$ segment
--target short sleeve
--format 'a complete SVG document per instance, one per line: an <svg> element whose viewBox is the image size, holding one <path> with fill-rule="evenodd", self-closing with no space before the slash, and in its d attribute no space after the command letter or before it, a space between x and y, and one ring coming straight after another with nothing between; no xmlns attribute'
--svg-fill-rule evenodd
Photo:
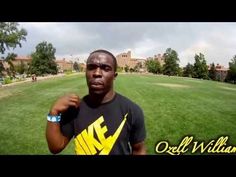
<svg viewBox="0 0 236 177"><path fill-rule="evenodd" d="M63 125L62 123L61 126L61 130L62 134L70 139L74 136L74 125L73 121L74 123L73 119L72 121L68 123Z"/></svg>
<svg viewBox="0 0 236 177"><path fill-rule="evenodd" d="M60 124L61 130L63 135L69 138L72 138L74 135L74 120L77 116L78 112L78 110L73 107L69 107L69 108L66 112L62 113L61 117L61 121Z"/></svg>
<svg viewBox="0 0 236 177"><path fill-rule="evenodd" d="M130 143L133 144L135 144L144 141L146 137L146 132L144 119L144 115L142 109L137 105L136 105L131 109L132 123L130 139Z"/></svg>

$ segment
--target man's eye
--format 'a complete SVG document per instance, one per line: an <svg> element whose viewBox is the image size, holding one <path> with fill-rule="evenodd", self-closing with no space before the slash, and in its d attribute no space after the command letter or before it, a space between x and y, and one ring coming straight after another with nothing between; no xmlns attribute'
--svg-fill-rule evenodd
<svg viewBox="0 0 236 177"><path fill-rule="evenodd" d="M87 67L88 70L93 70L97 68L98 66L97 65L89 64Z"/></svg>
<svg viewBox="0 0 236 177"><path fill-rule="evenodd" d="M112 70L111 66L104 64L97 64L99 65L95 64L88 64L87 67L88 70L96 70L98 67L102 70L107 72Z"/></svg>
<svg viewBox="0 0 236 177"><path fill-rule="evenodd" d="M102 65L101 68L102 70L107 71L107 72L112 70L112 68L110 66L106 65Z"/></svg>

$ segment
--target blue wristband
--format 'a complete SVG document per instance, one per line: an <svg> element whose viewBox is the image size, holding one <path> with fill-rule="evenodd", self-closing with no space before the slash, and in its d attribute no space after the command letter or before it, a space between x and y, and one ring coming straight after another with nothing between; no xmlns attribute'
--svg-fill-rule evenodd
<svg viewBox="0 0 236 177"><path fill-rule="evenodd" d="M53 115L48 114L47 116L47 120L51 122L59 123L61 119L61 114L53 116Z"/></svg>

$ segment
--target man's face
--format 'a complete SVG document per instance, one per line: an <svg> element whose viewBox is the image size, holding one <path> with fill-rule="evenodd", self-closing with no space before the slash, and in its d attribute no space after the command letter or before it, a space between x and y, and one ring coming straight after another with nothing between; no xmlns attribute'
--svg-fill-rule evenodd
<svg viewBox="0 0 236 177"><path fill-rule="evenodd" d="M113 80L115 79L116 75L115 71L114 70L114 65L113 60L111 56L105 53L101 53L97 52L95 53L93 53L88 59L87 63L86 76L87 84L89 88L89 92L91 93L100 94L105 94L110 91L113 87Z"/></svg>

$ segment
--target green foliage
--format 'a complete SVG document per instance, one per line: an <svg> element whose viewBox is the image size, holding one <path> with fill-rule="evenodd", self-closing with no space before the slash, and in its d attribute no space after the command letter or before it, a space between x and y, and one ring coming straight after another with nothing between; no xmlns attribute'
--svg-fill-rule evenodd
<svg viewBox="0 0 236 177"><path fill-rule="evenodd" d="M18 29L18 23L10 22L0 22L0 53L3 54L4 54L6 49L10 50L8 49L12 48L14 49L18 46L21 47L21 41L26 41L26 39L27 31L24 29Z"/></svg>
<svg viewBox="0 0 236 177"><path fill-rule="evenodd" d="M124 67L125 72L129 72L129 66L127 65L125 65L125 69Z"/></svg>
<svg viewBox="0 0 236 177"><path fill-rule="evenodd" d="M85 67L84 69L83 64L79 64L80 72L85 72Z"/></svg>
<svg viewBox="0 0 236 177"><path fill-rule="evenodd" d="M134 68L130 68L129 71L132 72L130 73L135 72Z"/></svg>
<svg viewBox="0 0 236 177"><path fill-rule="evenodd" d="M139 62L135 65L134 70L134 72L138 72L142 67L142 63L140 62Z"/></svg>
<svg viewBox="0 0 236 177"><path fill-rule="evenodd" d="M79 69L79 64L76 62L74 62L73 65L73 69L78 72L79 72L80 68Z"/></svg>
<svg viewBox="0 0 236 177"><path fill-rule="evenodd" d="M6 77L4 80L4 84L9 84L13 82L11 78L10 77Z"/></svg>
<svg viewBox="0 0 236 177"><path fill-rule="evenodd" d="M146 61L145 64L147 68L148 72L155 73L153 74L161 73L162 69L160 64L159 61L152 59L150 59Z"/></svg>
<svg viewBox="0 0 236 177"><path fill-rule="evenodd" d="M216 69L214 62L211 64L211 65L208 76L209 76L209 78L213 80L217 80Z"/></svg>
<svg viewBox="0 0 236 177"><path fill-rule="evenodd" d="M0 60L0 77L3 76L3 73L2 73L5 69L2 62Z"/></svg>
<svg viewBox="0 0 236 177"><path fill-rule="evenodd" d="M14 49L18 46L21 47L21 41L26 41L27 32L24 28L20 29L18 28L19 24L18 23L10 22L0 22L0 53L3 54L4 54L6 50L13 49ZM5 71L7 72L9 76L15 76L15 69L13 63L12 65L12 61L17 55L13 53L8 53L7 57L5 58L1 57L4 59L5 59L10 66L10 68L9 70L5 70L5 68L0 66L0 75L2 75L2 72Z"/></svg>
<svg viewBox="0 0 236 177"><path fill-rule="evenodd" d="M178 65L179 60L178 55L176 51L171 49L172 48L168 48L164 54L164 58L165 64L163 66L163 74L171 76L170 75L174 76L172 75L177 75L178 73L179 67L179 63Z"/></svg>
<svg viewBox="0 0 236 177"><path fill-rule="evenodd" d="M189 63L185 66L187 67L184 67L183 72L183 76L186 77L193 77L194 74L193 65Z"/></svg>
<svg viewBox="0 0 236 177"><path fill-rule="evenodd" d="M72 70L66 70L64 71L66 75L69 75L73 73Z"/></svg>
<svg viewBox="0 0 236 177"><path fill-rule="evenodd" d="M15 71L20 74L23 74L27 72L27 65L23 63L25 62L21 61L20 64L20 65L15 66Z"/></svg>
<svg viewBox="0 0 236 177"><path fill-rule="evenodd" d="M229 69L226 79L226 81L231 82L235 84L236 84L236 54L231 60L231 62L229 62Z"/></svg>
<svg viewBox="0 0 236 177"><path fill-rule="evenodd" d="M13 53L8 53L7 58L6 56L5 61L9 64L10 68L6 70L8 75L8 76L13 77L15 77L16 71L15 72L15 67L12 62L15 58L16 56L17 58L17 55Z"/></svg>
<svg viewBox="0 0 236 177"><path fill-rule="evenodd" d="M198 56L196 53L195 57L194 70L194 78L207 79L208 79L208 68L206 62L206 61L203 54L201 52Z"/></svg>
<svg viewBox="0 0 236 177"><path fill-rule="evenodd" d="M183 75L183 69L179 67L177 72L177 76L178 76L182 77Z"/></svg>
<svg viewBox="0 0 236 177"><path fill-rule="evenodd" d="M122 67L117 67L117 72L122 72L123 71Z"/></svg>
<svg viewBox="0 0 236 177"><path fill-rule="evenodd" d="M40 43L36 46L36 51L31 55L32 57L32 62L30 68L31 75L32 74L40 75L49 74L57 74L58 72L57 63L56 65L55 58L55 54L56 50L50 42L49 44L45 41Z"/></svg>
<svg viewBox="0 0 236 177"><path fill-rule="evenodd" d="M17 78L15 82L25 81L26 79L27 78L19 77L21 78Z"/></svg>
<svg viewBox="0 0 236 177"><path fill-rule="evenodd" d="M4 81L3 77L0 75L0 87L3 85Z"/></svg>

